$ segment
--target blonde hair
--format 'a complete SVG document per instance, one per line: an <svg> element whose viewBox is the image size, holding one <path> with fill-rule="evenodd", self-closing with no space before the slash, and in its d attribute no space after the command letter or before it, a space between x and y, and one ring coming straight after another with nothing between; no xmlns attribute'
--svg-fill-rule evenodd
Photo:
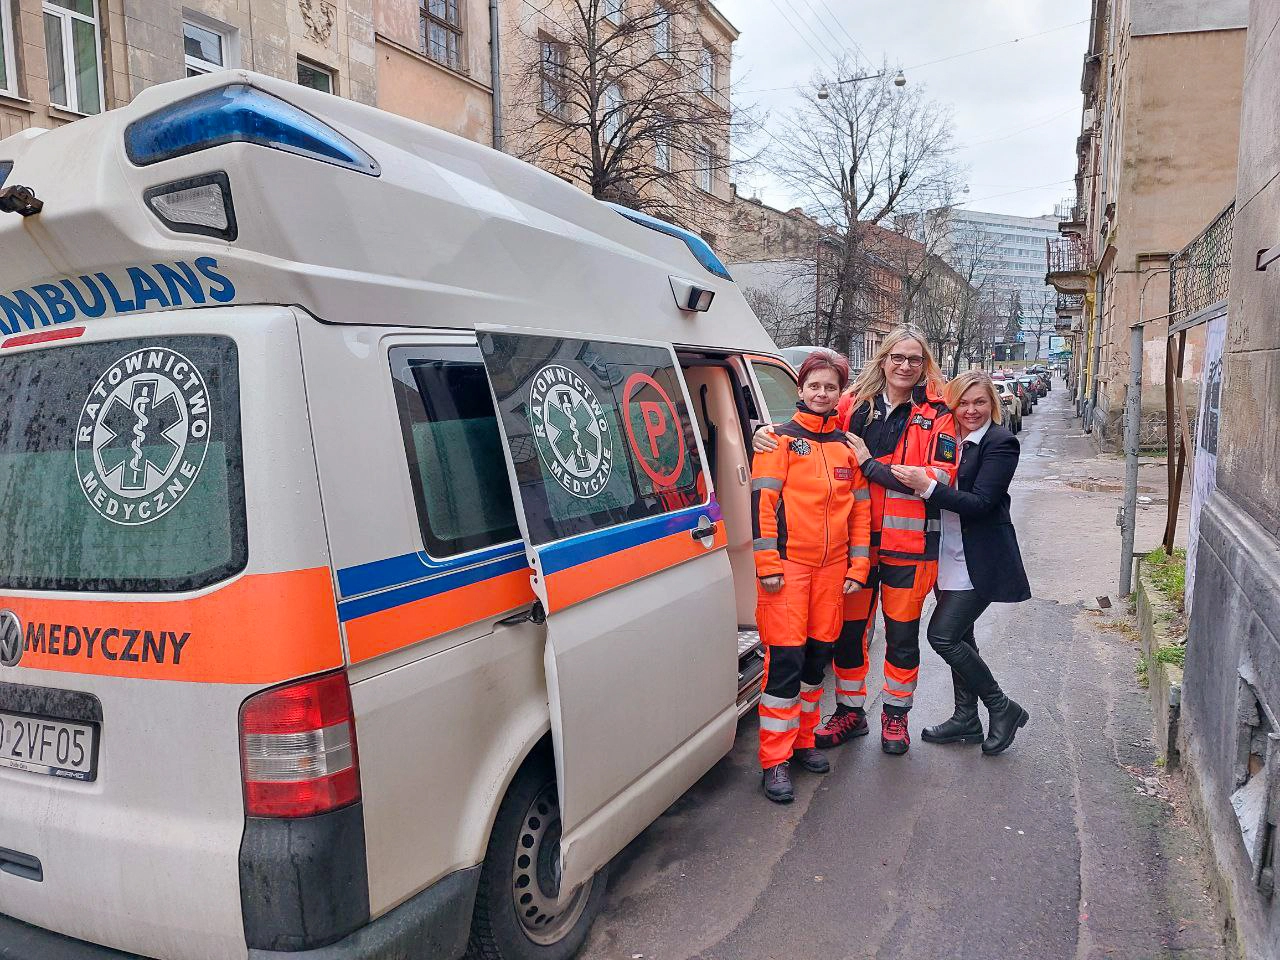
<svg viewBox="0 0 1280 960"><path fill-rule="evenodd" d="M974 386L980 386L990 398L992 411L991 418L996 423L1003 423L1003 403L990 376L985 371L974 369L960 374L943 386L943 397L948 407L954 411L964 394Z"/></svg>
<svg viewBox="0 0 1280 960"><path fill-rule="evenodd" d="M876 397L885 391L887 382L882 362L905 340L914 340L919 343L924 359L917 385L930 382L939 387L943 379L940 369L929 347L924 333L913 326L904 325L895 329L888 334L874 355L851 385L848 392L854 397L854 410L863 403L872 403Z"/></svg>

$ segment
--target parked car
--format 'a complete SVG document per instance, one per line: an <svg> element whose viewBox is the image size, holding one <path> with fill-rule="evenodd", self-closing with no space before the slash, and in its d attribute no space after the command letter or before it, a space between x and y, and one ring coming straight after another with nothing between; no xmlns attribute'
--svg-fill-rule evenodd
<svg viewBox="0 0 1280 960"><path fill-rule="evenodd" d="M1005 424L1014 434L1021 433L1023 422L1022 402L1009 382L1002 380L993 380L996 391L1002 400Z"/></svg>
<svg viewBox="0 0 1280 960"><path fill-rule="evenodd" d="M1005 382L1015 391L1022 403L1022 413L1024 416L1030 414L1034 405L1035 400L1026 385L1019 378L1009 378Z"/></svg>
<svg viewBox="0 0 1280 960"><path fill-rule="evenodd" d="M782 349L781 353L784 359L797 371L806 358L813 352L822 348L811 345L800 345Z"/></svg>
<svg viewBox="0 0 1280 960"><path fill-rule="evenodd" d="M1031 396L1033 405L1037 403L1039 399L1043 394L1043 389L1039 377L1034 375L1024 375L1017 378Z"/></svg>

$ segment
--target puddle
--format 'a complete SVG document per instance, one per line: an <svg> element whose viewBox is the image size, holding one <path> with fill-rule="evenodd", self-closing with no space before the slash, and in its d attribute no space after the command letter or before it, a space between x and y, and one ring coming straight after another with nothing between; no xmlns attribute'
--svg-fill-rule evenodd
<svg viewBox="0 0 1280 960"><path fill-rule="evenodd" d="M1095 478L1071 480L1062 481L1068 486L1088 493L1118 493L1123 492L1124 486L1122 482L1109 480L1099 480ZM1137 491L1141 494L1157 493L1157 488L1147 484L1138 484Z"/></svg>

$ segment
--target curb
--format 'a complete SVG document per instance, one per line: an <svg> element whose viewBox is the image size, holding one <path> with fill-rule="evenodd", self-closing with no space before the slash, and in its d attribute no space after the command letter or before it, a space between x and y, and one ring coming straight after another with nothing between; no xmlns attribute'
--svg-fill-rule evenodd
<svg viewBox="0 0 1280 960"><path fill-rule="evenodd" d="M1164 759L1168 769L1178 768L1181 760L1178 738L1180 721L1183 668L1159 661L1156 656L1158 649L1173 642L1167 627L1177 609L1156 590L1148 575L1145 562L1140 560L1138 566L1137 589L1137 613L1142 652L1146 665L1154 717L1155 743L1160 756Z"/></svg>

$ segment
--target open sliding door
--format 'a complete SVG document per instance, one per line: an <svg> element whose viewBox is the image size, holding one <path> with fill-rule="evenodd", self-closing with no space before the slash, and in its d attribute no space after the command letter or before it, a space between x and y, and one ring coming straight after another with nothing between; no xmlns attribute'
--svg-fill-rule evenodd
<svg viewBox="0 0 1280 960"><path fill-rule="evenodd" d="M561 898L611 858L731 748L736 725L736 615L725 533L678 364L668 344L589 340L558 332L480 328L479 341L493 391L536 594L547 613L546 670L562 817Z"/></svg>

